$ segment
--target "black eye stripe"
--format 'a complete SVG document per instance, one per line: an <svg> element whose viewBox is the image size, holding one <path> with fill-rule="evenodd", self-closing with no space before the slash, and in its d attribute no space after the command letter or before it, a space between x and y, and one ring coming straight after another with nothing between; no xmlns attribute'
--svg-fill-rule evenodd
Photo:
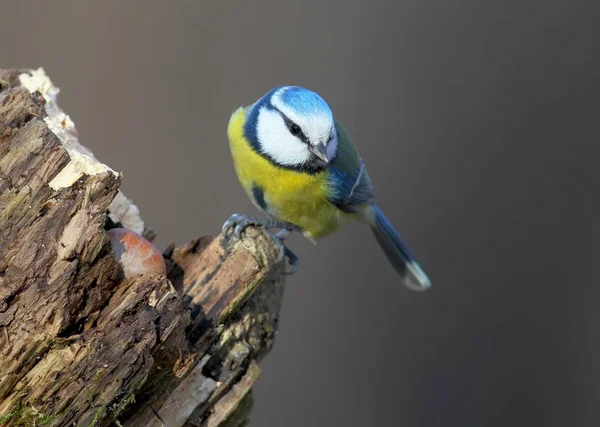
<svg viewBox="0 0 600 427"><path fill-rule="evenodd" d="M296 134L295 135L296 136L303 142L308 145L309 141L307 137L301 129L301 127L294 122L282 112L278 110L282 117L286 126L290 132L294 135L294 134L291 130L292 126L298 126L299 129L300 127L300 133Z"/></svg>

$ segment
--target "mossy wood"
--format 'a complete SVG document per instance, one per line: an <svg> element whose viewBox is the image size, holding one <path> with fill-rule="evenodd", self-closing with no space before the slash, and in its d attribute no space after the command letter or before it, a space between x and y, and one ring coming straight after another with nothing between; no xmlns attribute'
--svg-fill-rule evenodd
<svg viewBox="0 0 600 427"><path fill-rule="evenodd" d="M42 70L0 70L0 425L27 426L184 426L240 426L246 424L252 403L251 388L260 371L256 362L273 344L283 289L281 254L274 249L268 236L261 229L249 228L244 237L223 247L222 238L201 237L182 247L170 246L165 253L168 276L148 275L126 278L112 251L106 229L117 226L129 228L152 239L154 234L144 225L135 206L119 191L122 177L94 158L93 154L79 143L74 125L56 104L57 91Z"/></svg>

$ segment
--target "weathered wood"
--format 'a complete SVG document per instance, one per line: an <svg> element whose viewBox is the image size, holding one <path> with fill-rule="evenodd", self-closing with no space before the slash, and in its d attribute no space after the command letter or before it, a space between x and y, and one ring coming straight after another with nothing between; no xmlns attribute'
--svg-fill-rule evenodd
<svg viewBox="0 0 600 427"><path fill-rule="evenodd" d="M214 239L204 237L180 248L170 247L164 255L169 268L168 277L147 274L125 280L121 265L116 261L105 229L115 226L127 227L152 239L155 234L142 222L137 209L119 190L122 176L97 160L79 141L74 125L56 104L57 90L41 70L0 70L0 425L104 426L113 423L136 426L169 425L220 425L225 422L239 424L251 398L245 398L260 371L256 362L273 344L283 289L281 254L274 248L269 233L250 227L241 240L231 240L224 249L221 236ZM231 417L241 402L245 402L235 416Z"/></svg>
<svg viewBox="0 0 600 427"><path fill-rule="evenodd" d="M153 406L143 411L139 411L127 421L130 426L181 426L187 420L200 425L211 412L213 407L246 372L251 362L260 358L273 344L278 322L278 313L283 299L283 286L281 256L274 248L267 234L258 229L252 228L247 231L247 237L239 241L233 241L225 250L221 243L222 235L212 240L206 237L193 241L181 248L168 248L167 261L170 265L170 276L176 285L183 289L184 300L191 309L191 323L187 331L190 345L194 347L197 357L205 357L200 365L174 389L168 391L166 400L155 400ZM151 390L153 396L158 394Z"/></svg>

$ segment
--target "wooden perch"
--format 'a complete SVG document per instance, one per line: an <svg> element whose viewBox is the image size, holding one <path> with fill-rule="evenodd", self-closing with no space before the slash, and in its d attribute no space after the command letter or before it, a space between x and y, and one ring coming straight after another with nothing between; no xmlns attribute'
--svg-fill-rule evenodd
<svg viewBox="0 0 600 427"><path fill-rule="evenodd" d="M57 90L42 70L0 70L0 425L45 426L242 426L247 420L251 404L251 388L260 371L256 361L273 345L283 293L283 259L264 230L250 227L240 240L230 240L225 248L221 238L201 237L182 247L170 246L164 254L167 275L149 274L126 277L105 230L116 226L136 231L151 241L154 234L143 222L136 207L119 191L122 176L95 159L92 153L80 144L73 122L56 105Z"/></svg>

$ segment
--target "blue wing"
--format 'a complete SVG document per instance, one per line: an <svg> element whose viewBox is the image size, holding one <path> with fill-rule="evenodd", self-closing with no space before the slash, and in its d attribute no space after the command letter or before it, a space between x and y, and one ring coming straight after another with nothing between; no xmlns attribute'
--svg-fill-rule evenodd
<svg viewBox="0 0 600 427"><path fill-rule="evenodd" d="M378 242L392 266L409 289L422 291L432 287L429 279L417 262L400 236L375 203L375 197L369 177L365 167L348 132L340 123L336 122L338 134L338 149L336 158L329 168L328 184L329 186L328 199L340 209L350 213L357 213L366 205L372 206L370 213L366 218Z"/></svg>
<svg viewBox="0 0 600 427"><path fill-rule="evenodd" d="M362 160L359 155L354 143L348 132L340 123L336 121L336 126L338 134L338 141L337 154L335 159L329 167L328 186L329 184L328 200L342 210L351 213L358 213L363 205L371 205L375 203L375 197L369 176Z"/></svg>

